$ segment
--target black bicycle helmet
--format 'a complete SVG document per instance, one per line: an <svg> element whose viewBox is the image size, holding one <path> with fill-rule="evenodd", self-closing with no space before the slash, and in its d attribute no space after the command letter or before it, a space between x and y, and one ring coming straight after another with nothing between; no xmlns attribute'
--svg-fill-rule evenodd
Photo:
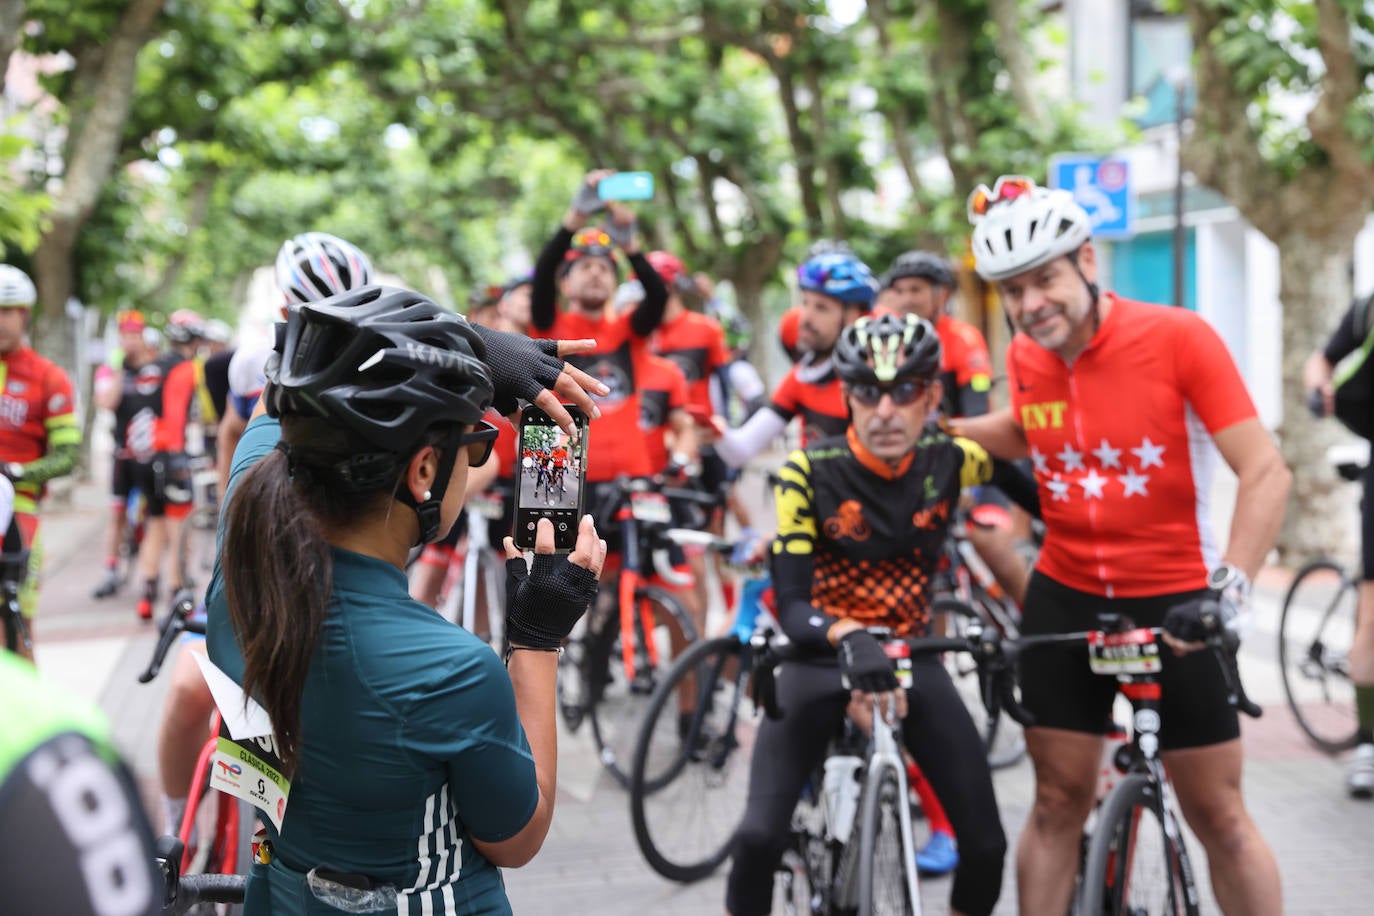
<svg viewBox="0 0 1374 916"><path fill-rule="evenodd" d="M833 364L838 375L845 382L874 384L906 379L934 379L939 372L941 356L941 345L936 331L930 323L913 315L884 314L878 317L863 317L842 331L834 350Z"/></svg>
<svg viewBox="0 0 1374 916"><path fill-rule="evenodd" d="M881 278L881 285L884 290L891 288L896 281L903 278L914 277L925 279L934 285L941 286L952 289L956 286L955 276L947 260L935 254L926 251L914 250L899 255Z"/></svg>
<svg viewBox="0 0 1374 916"><path fill-rule="evenodd" d="M442 459L431 499L415 506L405 487L396 496L420 514L422 541L437 537L438 511L455 460L460 427L477 423L493 399L493 384L484 362L485 345L468 323L417 292L370 285L317 303L303 304L290 313L280 361L267 369L266 409L272 417L288 414L321 418L343 426L377 451L358 455L327 468L331 482L366 492L392 484L401 464L413 454L428 431L437 424L451 424L453 431L441 448ZM308 445L288 451L294 466L310 467Z"/></svg>

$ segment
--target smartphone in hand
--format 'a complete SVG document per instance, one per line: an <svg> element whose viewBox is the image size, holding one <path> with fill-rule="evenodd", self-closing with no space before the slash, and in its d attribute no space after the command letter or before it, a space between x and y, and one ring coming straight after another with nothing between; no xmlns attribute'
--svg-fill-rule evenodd
<svg viewBox="0 0 1374 916"><path fill-rule="evenodd" d="M538 519L547 517L553 523L556 552L570 552L576 544L578 525L584 512L586 456L588 418L574 405L564 405L574 419L577 429L577 437L570 438L544 410L529 404L521 411L517 473L514 542L523 550L534 550Z"/></svg>
<svg viewBox="0 0 1374 916"><path fill-rule="evenodd" d="M643 171L637 172L617 172L599 182L597 188L598 197L605 201L632 201L653 199L654 193L654 178L652 173Z"/></svg>

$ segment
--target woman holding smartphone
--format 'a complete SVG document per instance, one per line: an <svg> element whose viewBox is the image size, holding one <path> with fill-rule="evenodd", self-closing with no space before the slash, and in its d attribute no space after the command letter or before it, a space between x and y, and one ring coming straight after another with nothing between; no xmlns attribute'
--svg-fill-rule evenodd
<svg viewBox="0 0 1374 916"><path fill-rule="evenodd" d="M302 914L377 911L453 914L510 912L498 866L521 866L538 851L551 822L556 774L554 691L558 646L595 595L605 549L589 519L582 521L574 553L555 560L551 525L542 524L532 572L509 542L508 671L486 645L409 597L403 569L410 548L442 536L461 512L467 469L487 460L496 432L480 420L494 394L482 340L463 320L409 290L366 287L291 311L278 367L270 368L264 416L251 421L234 456L218 565L208 593L210 658L264 707L273 725L269 739L241 742L242 780L270 822L250 873L245 914ZM274 804L256 799L269 781L277 786Z"/></svg>

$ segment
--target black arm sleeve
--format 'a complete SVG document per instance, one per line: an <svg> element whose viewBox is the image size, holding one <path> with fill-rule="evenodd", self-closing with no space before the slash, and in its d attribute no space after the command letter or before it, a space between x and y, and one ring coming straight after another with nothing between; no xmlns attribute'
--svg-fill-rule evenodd
<svg viewBox="0 0 1374 916"><path fill-rule="evenodd" d="M647 261L642 253L628 255L629 261L644 290L644 297L631 315L631 328L638 337L647 337L661 324L666 306L668 295L667 289L661 277Z"/></svg>
<svg viewBox="0 0 1374 916"><path fill-rule="evenodd" d="M810 554L777 553L772 557L772 574L781 628L791 641L806 654L835 654L827 638L828 628L838 620L821 612L811 603L811 584L814 560Z"/></svg>
<svg viewBox="0 0 1374 916"><path fill-rule="evenodd" d="M531 318L533 326L540 330L548 330L554 323L556 316L557 292L556 284L558 268L570 246L574 233L561 225L541 251L535 265L531 289Z"/></svg>
<svg viewBox="0 0 1374 916"><path fill-rule="evenodd" d="M964 385L957 388L957 397L959 409L957 416L968 417L973 417L985 415L989 412L989 397L986 391L976 391L972 385Z"/></svg>
<svg viewBox="0 0 1374 916"><path fill-rule="evenodd" d="M1356 313L1361 310L1361 306L1370 307L1364 300L1356 300L1344 314L1337 328L1325 346L1323 353L1329 364L1335 365L1360 346L1363 342L1357 334L1355 327Z"/></svg>
<svg viewBox="0 0 1374 916"><path fill-rule="evenodd" d="M1041 515L1037 485L1033 478L1014 464L994 457L993 462L993 474L991 483L1001 489L1013 502L1038 519Z"/></svg>

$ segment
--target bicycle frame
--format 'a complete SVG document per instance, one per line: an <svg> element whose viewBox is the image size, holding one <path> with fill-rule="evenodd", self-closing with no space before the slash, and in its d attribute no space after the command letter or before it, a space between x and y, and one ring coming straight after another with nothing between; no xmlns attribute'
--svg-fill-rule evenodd
<svg viewBox="0 0 1374 916"><path fill-rule="evenodd" d="M182 873L190 868L195 854L200 851L191 842L196 830L196 821L199 815L201 800L212 796L199 791L199 787L208 785L209 777L221 722L220 714L217 709L212 717L209 737L198 757L190 785L195 791L193 797L188 797L188 803L178 830L178 836L184 846L181 864ZM237 844L239 832L239 806L236 800L212 788L205 792L213 792L214 803L217 808L214 833L208 840L201 838L202 844L208 842L219 864L218 873L228 875L237 874Z"/></svg>
<svg viewBox="0 0 1374 916"><path fill-rule="evenodd" d="M912 828L910 806L907 802L909 790L906 775L906 765L896 731L900 728L891 700L887 710L882 710L880 697L874 696L873 726L866 766L864 792L878 791L884 771L892 771L898 784L898 807L903 860L908 896L913 916L920 916L922 911L916 869L914 863L917 851Z"/></svg>

